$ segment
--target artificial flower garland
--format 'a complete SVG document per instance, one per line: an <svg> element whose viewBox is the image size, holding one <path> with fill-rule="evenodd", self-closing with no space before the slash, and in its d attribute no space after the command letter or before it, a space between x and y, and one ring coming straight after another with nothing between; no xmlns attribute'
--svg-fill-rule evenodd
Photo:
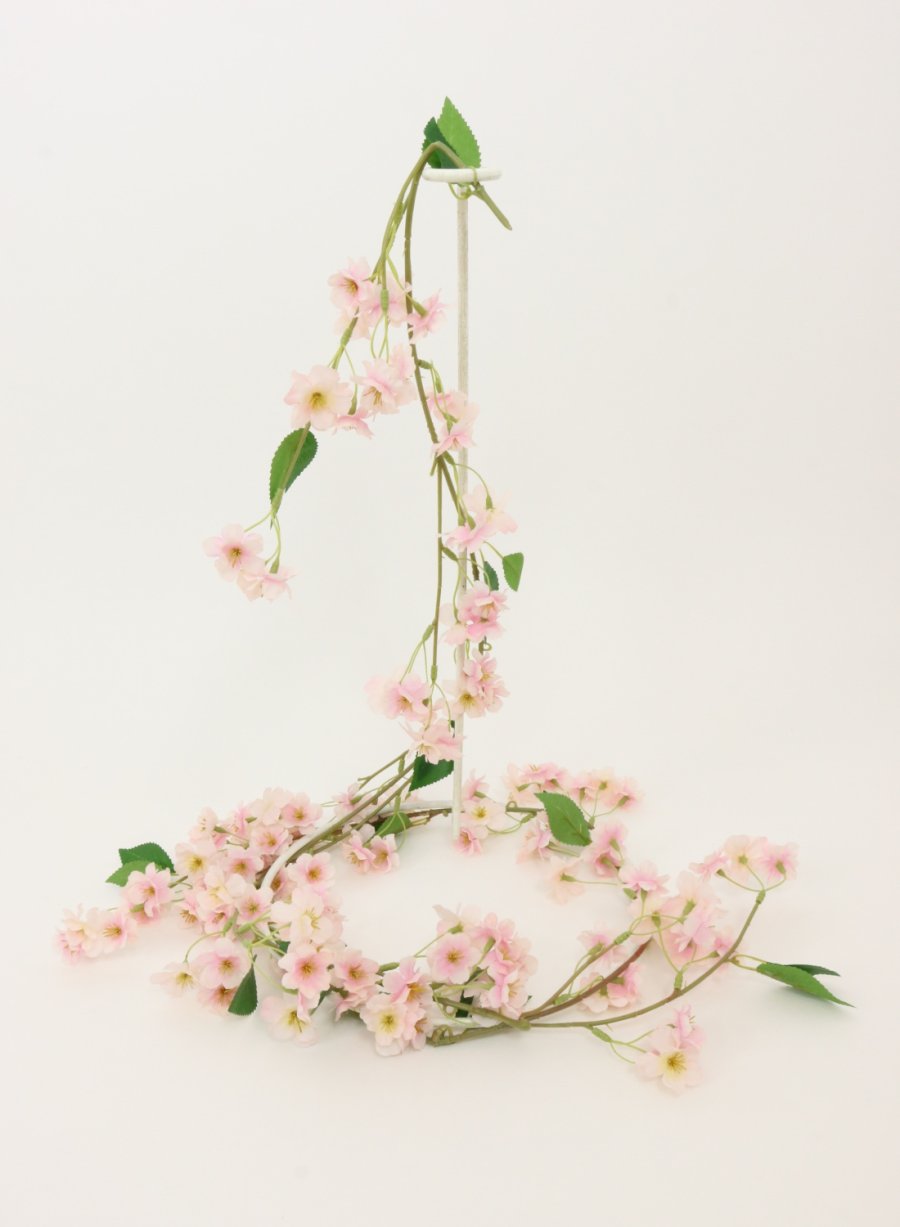
<svg viewBox="0 0 900 1227"><path fill-rule="evenodd" d="M401 721L407 741L398 755L323 806L283 789L271 789L222 818L206 810L171 857L156 842L120 849L120 865L107 880L122 889L118 907L66 912L57 940L70 962L124 947L141 926L175 911L195 937L184 957L153 977L176 995L193 989L203 1005L238 1016L260 1011L276 1037L310 1043L330 1000L334 1016L361 1019L381 1054L543 1028L582 1029L645 1075L676 1091L697 1082L703 1035L683 997L726 966L758 973L820 999L845 1005L818 978L836 973L817 965L776 963L746 954L741 947L751 922L769 895L796 875L796 848L738 835L670 882L652 863L629 858L625 817L638 800L633 783L596 770L575 775L554 764L509 768L499 791L474 774L464 783L456 848L477 855L487 838L522 831L520 858L546 863L549 887L560 901L596 886L613 887L623 902L617 925L581 934L582 953L552 995L535 1003L528 987L537 963L512 921L438 908L437 933L427 944L397 962L380 964L344 943L332 848L359 874L379 875L397 866L401 840L451 807L417 800L420 790L452 773L460 754L459 719L495 712L507 695L492 653L510 590L518 590L524 562L522 553L502 553L495 542L516 526L483 476L466 462L478 410L461 391L446 387L437 368L418 349L447 313L438 293L422 299L413 289L412 240L417 191L426 166L479 168L481 155L470 129L449 99L426 127L424 147L391 208L376 263L354 260L329 279L340 341L330 361L294 375L287 395L292 427L271 461L268 509L254 525L230 525L204 545L221 574L251 599L278 599L293 575L282 563L281 509L285 493L316 456L319 435L350 430L369 438L377 418L418 403L429 435L429 461L436 488L436 600L404 666L367 684L368 699L384 715ZM650 951L669 977L661 995L645 1002L643 975ZM748 897L748 909L733 920L714 887L718 879ZM508 224L475 173L472 184L449 190L483 201L507 228ZM440 644L457 653L456 678L441 681ZM619 1026L661 1012L650 1028L625 1036ZM265 524L274 536L268 555L258 530ZM259 979L271 982L275 991L259 998ZM402 228L402 272L393 257ZM476 481L464 494L463 470Z"/></svg>

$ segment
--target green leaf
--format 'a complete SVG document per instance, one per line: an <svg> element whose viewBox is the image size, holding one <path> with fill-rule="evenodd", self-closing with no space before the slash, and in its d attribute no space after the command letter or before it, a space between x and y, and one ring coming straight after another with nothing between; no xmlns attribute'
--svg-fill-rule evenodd
<svg viewBox="0 0 900 1227"><path fill-rule="evenodd" d="M279 492L283 495L296 479L313 460L318 450L318 445L315 436L304 428L291 433L282 440L275 453L271 465L269 487L270 503L275 504Z"/></svg>
<svg viewBox="0 0 900 1227"><path fill-rule="evenodd" d="M521 553L513 553L503 557L503 567L504 575L509 586L512 590L517 591L520 584L524 563L524 555Z"/></svg>
<svg viewBox="0 0 900 1227"><path fill-rule="evenodd" d="M126 861L123 860L123 864L112 873L106 880L107 883L119 886L126 886L128 878L132 872L143 872L146 868L150 861L146 859L133 859Z"/></svg>
<svg viewBox="0 0 900 1227"><path fill-rule="evenodd" d="M159 844L148 842L129 848L119 848L120 859L123 865L127 862L142 859L146 862L151 862L161 869L168 869L174 872L174 862Z"/></svg>
<svg viewBox="0 0 900 1227"><path fill-rule="evenodd" d="M541 792L537 796L547 815L552 833L556 840L567 845L586 846L590 844L591 837L590 828L580 808L569 798L560 794Z"/></svg>
<svg viewBox="0 0 900 1227"><path fill-rule="evenodd" d="M758 965L755 970L761 974L778 981L807 994L821 999L845 1005L851 1004L836 997L809 972L798 966L766 962Z"/></svg>
<svg viewBox="0 0 900 1227"><path fill-rule="evenodd" d="M431 763L423 755L418 755L414 761L413 770L410 782L410 792L426 787L452 774L455 764L449 760L442 760L436 763Z"/></svg>
<svg viewBox="0 0 900 1227"><path fill-rule="evenodd" d="M377 831L379 836L402 833L410 828L411 824L410 820L401 811L397 811L378 826Z"/></svg>
<svg viewBox="0 0 900 1227"><path fill-rule="evenodd" d="M821 975L839 976L840 973L821 966L802 963L795 963L786 965L809 973L816 976Z"/></svg>
<svg viewBox="0 0 900 1227"><path fill-rule="evenodd" d="M440 129L436 120L432 117L425 126L424 133L423 150L429 145L437 141L441 142L446 145L451 145ZM441 150L434 150L428 158L428 164L437 168L451 168L455 165Z"/></svg>
<svg viewBox="0 0 900 1227"><path fill-rule="evenodd" d="M228 1013L240 1016L246 1016L251 1014L256 1010L258 1002L258 994L254 967L252 966L239 985L229 1007Z"/></svg>
<svg viewBox="0 0 900 1227"><path fill-rule="evenodd" d="M488 582L489 587L491 591L495 591L499 589L499 578L494 568L486 559L483 563L483 569Z"/></svg>
<svg viewBox="0 0 900 1227"><path fill-rule="evenodd" d="M468 124L450 99L446 97L437 124L450 146L466 166L478 167L482 164L479 146Z"/></svg>

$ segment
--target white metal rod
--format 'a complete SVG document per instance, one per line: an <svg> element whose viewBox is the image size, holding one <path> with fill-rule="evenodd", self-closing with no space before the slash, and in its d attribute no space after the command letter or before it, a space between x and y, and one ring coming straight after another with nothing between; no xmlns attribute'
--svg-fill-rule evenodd
<svg viewBox="0 0 900 1227"><path fill-rule="evenodd" d="M439 168L427 167L423 173L425 179L432 181L459 184L470 184L497 180L502 175L499 170L480 168Z"/></svg>
<svg viewBox="0 0 900 1227"><path fill-rule="evenodd" d="M458 326L457 383L460 392L467 397L469 384L468 287L468 195L461 195L457 200L457 248ZM460 754L454 765L453 778L453 790L452 832L455 839L459 834L462 807L464 714L460 708L455 725L455 734L460 743ZM468 450L464 448L460 452L460 464L456 471L458 496L463 499L468 489ZM465 644L459 644L455 650L457 690L460 694L465 678L463 667L466 660ZM462 547L459 551L459 569L458 592L459 597L466 591L468 566L467 551Z"/></svg>

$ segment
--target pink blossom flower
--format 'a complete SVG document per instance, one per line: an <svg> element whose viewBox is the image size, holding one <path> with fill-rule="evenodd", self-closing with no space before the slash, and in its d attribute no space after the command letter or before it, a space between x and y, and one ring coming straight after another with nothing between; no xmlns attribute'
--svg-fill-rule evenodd
<svg viewBox="0 0 900 1227"><path fill-rule="evenodd" d="M402 716L413 721L424 721L428 718L431 687L415 674L406 674L398 680L379 677L374 677L367 683L365 688L369 701L373 708L391 719Z"/></svg>
<svg viewBox="0 0 900 1227"><path fill-rule="evenodd" d="M444 686L450 697L450 709L453 716L466 715L476 717L499 710L503 700L509 692L496 673L496 660L488 654L477 653L463 661L459 676Z"/></svg>
<svg viewBox="0 0 900 1227"><path fill-rule="evenodd" d="M339 935L339 921L322 894L306 885L301 885L292 890L290 901L278 900L271 907L271 921L281 930L289 928L289 942L299 944L311 942L321 945Z"/></svg>
<svg viewBox="0 0 900 1227"><path fill-rule="evenodd" d="M313 803L305 793L295 793L290 796L283 806L280 812L281 821L290 828L302 833L312 830L322 818L323 810L321 805Z"/></svg>
<svg viewBox="0 0 900 1227"><path fill-rule="evenodd" d="M516 530L516 523L497 500L491 499L485 486L481 485L463 497L463 501L469 522L449 531L443 535L447 545L473 550L498 533L508 533Z"/></svg>
<svg viewBox="0 0 900 1227"><path fill-rule="evenodd" d="M290 946L286 954L278 962L278 966L286 972L282 978L282 984L285 989L295 989L306 1006L313 1008L320 996L330 985L329 961L325 953L311 944L306 943Z"/></svg>
<svg viewBox="0 0 900 1227"><path fill-rule="evenodd" d="M144 871L132 871L123 890L123 897L134 913L140 911L146 919L155 919L160 915L162 909L171 897L171 872L167 869L160 869L149 863Z"/></svg>
<svg viewBox="0 0 900 1227"><path fill-rule="evenodd" d="M373 827L364 827L354 832L341 843L342 854L349 864L360 873L367 873L372 867L376 855L365 843L365 838L370 838L374 831ZM368 830L368 835L364 834Z"/></svg>
<svg viewBox="0 0 900 1227"><path fill-rule="evenodd" d="M452 644L458 644L469 640L477 643L486 638L500 634L502 629L499 625L498 618L505 608L506 598L504 593L491 591L487 584L479 580L458 598L455 619L451 607L445 609L444 614L453 624L444 636L445 641Z"/></svg>
<svg viewBox="0 0 900 1227"><path fill-rule="evenodd" d="M621 823L615 822L606 822L596 827L592 833L591 843L584 851L581 858L582 862L601 880L615 878L623 862L625 831Z"/></svg>
<svg viewBox="0 0 900 1227"><path fill-rule="evenodd" d="M273 893L270 887L255 888L251 887L239 899L237 909L238 918L241 924L257 923L265 917L272 902Z"/></svg>
<svg viewBox="0 0 900 1227"><path fill-rule="evenodd" d="M389 358L389 365L395 382L407 382L413 378L415 367L411 349L408 343L402 342L392 348Z"/></svg>
<svg viewBox="0 0 900 1227"><path fill-rule="evenodd" d="M432 763L443 761L454 761L460 756L460 743L446 719L432 718L427 726L420 728L406 727L406 731L411 738L416 751Z"/></svg>
<svg viewBox="0 0 900 1227"><path fill-rule="evenodd" d="M759 860L761 875L767 884L777 884L782 881L794 879L797 874L798 852L796 844L772 845L767 842Z"/></svg>
<svg viewBox="0 0 900 1227"><path fill-rule="evenodd" d="M473 424L479 413L478 406L468 401L463 392L449 391L430 396L427 400L427 406L439 440L433 447L434 455L441 455L448 451L471 447L473 443L472 432Z"/></svg>
<svg viewBox="0 0 900 1227"><path fill-rule="evenodd" d="M668 880L667 875L661 875L654 864L646 860L638 866L630 865L625 866L620 872L620 880L625 887L636 892L651 892L660 890Z"/></svg>
<svg viewBox="0 0 900 1227"><path fill-rule="evenodd" d="M212 943L210 948L196 956L192 962L190 969L201 987L212 989L221 986L227 989L235 989L250 969L251 961L246 948L229 937L220 937Z"/></svg>
<svg viewBox="0 0 900 1227"><path fill-rule="evenodd" d="M322 895L326 895L334 881L334 870L331 863L331 859L327 851L313 855L304 852L285 871L300 885L305 884Z"/></svg>
<svg viewBox="0 0 900 1227"><path fill-rule="evenodd" d="M576 878L578 864L577 860L555 856L551 856L548 861L549 865L549 871L547 877L552 897L558 902L564 902L583 893L585 888Z"/></svg>
<svg viewBox="0 0 900 1227"><path fill-rule="evenodd" d="M482 837L483 831L471 821L464 820L460 823L459 832L454 842L456 849L466 855L477 855L483 851Z"/></svg>
<svg viewBox="0 0 900 1227"><path fill-rule="evenodd" d="M372 854L371 868L374 873L385 873L390 871L398 865L399 857L394 834L389 834L385 836L373 836L369 843L369 849Z"/></svg>
<svg viewBox="0 0 900 1227"><path fill-rule="evenodd" d="M216 846L211 839L199 839L186 843L179 843L175 848L173 859L176 870L180 876L184 876L195 882L200 879L207 868L212 864L218 853Z"/></svg>
<svg viewBox="0 0 900 1227"><path fill-rule="evenodd" d="M285 1041L290 1040L305 1045L315 1042L317 1037L314 1024L296 995L285 993L265 997L260 1006L260 1013L274 1038Z"/></svg>
<svg viewBox="0 0 900 1227"><path fill-rule="evenodd" d="M332 287L331 300L345 315L352 316L364 301L365 285L370 281L371 271L369 264L365 259L349 259L343 268L328 278L328 284Z"/></svg>
<svg viewBox="0 0 900 1227"><path fill-rule="evenodd" d="M704 1031L696 1026L690 1006L685 1006L673 1008L671 1020L669 1024L677 1037L677 1041L682 1048L694 1048L699 1049L705 1039Z"/></svg>
<svg viewBox="0 0 900 1227"><path fill-rule="evenodd" d="M151 975L151 982L161 985L171 996L182 996L187 991L195 987L196 980L187 962L170 962L164 969Z"/></svg>
<svg viewBox="0 0 900 1227"><path fill-rule="evenodd" d="M216 1013L227 1013L236 992L236 988L230 988L220 984L212 987L199 986L197 995L198 1003Z"/></svg>
<svg viewBox="0 0 900 1227"><path fill-rule="evenodd" d="M63 921L56 935L58 948L66 961L73 964L80 961L83 957L89 957L88 950L96 939L90 928L81 906L74 910L64 910Z"/></svg>
<svg viewBox="0 0 900 1227"><path fill-rule="evenodd" d="M345 383L341 381L337 371L330 367L316 365L306 375L293 372L292 385L284 399L287 404L293 406L292 423L295 430L310 425L313 429L322 430L334 426L338 416L347 412L352 402L352 389Z"/></svg>
<svg viewBox="0 0 900 1227"><path fill-rule="evenodd" d="M361 390L360 409L365 414L396 413L402 405L409 403L413 396L408 380L398 378L396 368L393 364L382 359L364 363L364 373L356 378L356 382Z"/></svg>
<svg viewBox="0 0 900 1227"><path fill-rule="evenodd" d="M379 993L370 997L361 1010L360 1016L367 1028L375 1037L376 1049L380 1055L397 1055L412 1041L417 1016L420 1012L417 1008L399 1000L395 1001L387 993Z"/></svg>
<svg viewBox="0 0 900 1227"><path fill-rule="evenodd" d="M208 538L203 544L204 551L215 560L216 568L225 579L233 580L241 576L259 575L264 569L264 562L260 555L263 547L263 541L259 534L245 532L241 525L230 524L225 526L220 536Z"/></svg>
<svg viewBox="0 0 900 1227"><path fill-rule="evenodd" d="M463 815L469 824L483 833L483 829L491 823L501 818L504 812L501 806L490 798L485 796L477 796L469 800L465 801L463 807Z"/></svg>
<svg viewBox="0 0 900 1227"><path fill-rule="evenodd" d="M384 973L383 980L384 991L394 1000L415 1003L420 1005L431 997L430 985L425 975L418 966L414 958L409 957L401 961L396 968Z"/></svg>
<svg viewBox="0 0 900 1227"><path fill-rule="evenodd" d="M443 321L445 312L445 305L440 299L439 294L435 294L424 300L421 305L424 309L422 313L416 310L409 313L408 320L414 341L419 341L422 337L430 334L438 328Z"/></svg>
<svg viewBox="0 0 900 1227"><path fill-rule="evenodd" d="M442 982L459 985L466 983L478 961L479 951L464 933L448 933L431 948L428 955L428 962L434 977Z"/></svg>
<svg viewBox="0 0 900 1227"><path fill-rule="evenodd" d="M719 870L723 869L727 866L729 858L727 854L722 850L718 850L705 858L702 862L692 863L690 867L693 871L705 879L717 874Z"/></svg>
<svg viewBox="0 0 900 1227"><path fill-rule="evenodd" d="M743 835L731 836L725 843L724 851L728 859L724 870L728 877L739 884L749 887L757 887L762 885L762 875L765 871L764 861L768 853L769 847L768 841L763 838Z"/></svg>
<svg viewBox="0 0 900 1227"><path fill-rule="evenodd" d="M550 857L549 846L551 839L551 832L546 819L539 815L534 817L526 826L517 859L519 862L533 858L545 860Z"/></svg>
<svg viewBox="0 0 900 1227"><path fill-rule="evenodd" d="M676 1029L666 1026L655 1030L649 1040L648 1049L635 1061L635 1070L642 1077L649 1079L660 1078L663 1085L671 1091L678 1093L700 1081L701 1075L695 1047L682 1046Z"/></svg>
<svg viewBox="0 0 900 1227"><path fill-rule="evenodd" d="M242 592L251 600L263 598L271 602L286 594L289 598L292 594L288 586L289 581L294 577L296 573L283 567L278 572L263 570L257 573L243 573L238 576L238 585Z"/></svg>
<svg viewBox="0 0 900 1227"><path fill-rule="evenodd" d="M107 954L124 947L136 930L136 923L128 909L120 907L112 909L91 909L87 914L86 923L89 936L88 955Z"/></svg>
<svg viewBox="0 0 900 1227"><path fill-rule="evenodd" d="M359 1000L365 1000L375 985L379 966L374 960L365 958L359 950L346 949L336 957L331 974L332 985L345 991L352 997Z"/></svg>

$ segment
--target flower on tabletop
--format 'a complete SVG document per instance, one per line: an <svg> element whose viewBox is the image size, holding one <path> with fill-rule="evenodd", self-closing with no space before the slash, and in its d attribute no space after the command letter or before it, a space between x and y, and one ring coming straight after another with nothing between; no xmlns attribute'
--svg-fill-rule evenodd
<svg viewBox="0 0 900 1227"><path fill-rule="evenodd" d="M548 857L549 869L547 877L552 897L558 902L564 902L583 893L585 889L584 884L576 880L576 876L578 869L579 860L555 856Z"/></svg>
<svg viewBox="0 0 900 1227"><path fill-rule="evenodd" d="M625 887L637 893L648 893L660 890L668 880L668 876L660 874L653 862L645 861L638 866L634 865L626 865L620 871L619 876L622 883Z"/></svg>
<svg viewBox="0 0 900 1227"><path fill-rule="evenodd" d="M132 871L122 892L125 900L135 914L140 913L144 918L152 920L160 915L162 909L171 897L171 872L167 869L160 869L149 863L144 871Z"/></svg>
<svg viewBox="0 0 900 1227"><path fill-rule="evenodd" d="M309 943L295 945L291 944L287 952L278 962L278 966L283 969L282 984L284 988L296 990L304 1004L309 1004L311 1009L317 1002L320 996L330 985L329 958L323 951Z"/></svg>
<svg viewBox="0 0 900 1227"><path fill-rule="evenodd" d="M466 983L478 961L479 951L464 933L448 933L431 948L428 954L428 964L435 978L443 982L457 985Z"/></svg>
<svg viewBox="0 0 900 1227"><path fill-rule="evenodd" d="M244 946L230 938L224 936L216 939L208 949L195 956L189 968L201 987L209 989L220 987L227 989L235 989L250 969L251 961L249 953Z"/></svg>
<svg viewBox="0 0 900 1227"><path fill-rule="evenodd" d="M422 1012L418 1007L399 1000L394 1000L386 993L376 993L367 1001L360 1011L360 1017L375 1039L376 1049L380 1055L397 1055L412 1042L416 1032L416 1022Z"/></svg>
<svg viewBox="0 0 900 1227"><path fill-rule="evenodd" d="M288 993L265 996L260 1005L260 1014L267 1024L273 1037L279 1040L291 1040L304 1045L313 1043L318 1037L312 1020L304 1008L298 996Z"/></svg>
<svg viewBox="0 0 900 1227"><path fill-rule="evenodd" d="M161 985L168 993L174 996L181 996L196 986L196 979L187 962L170 962L162 970L151 975L151 982Z"/></svg>
<svg viewBox="0 0 900 1227"><path fill-rule="evenodd" d="M480 854L483 850L483 840L484 830L471 821L463 820L460 824L458 835L454 841L454 845L458 851L470 856Z"/></svg>

